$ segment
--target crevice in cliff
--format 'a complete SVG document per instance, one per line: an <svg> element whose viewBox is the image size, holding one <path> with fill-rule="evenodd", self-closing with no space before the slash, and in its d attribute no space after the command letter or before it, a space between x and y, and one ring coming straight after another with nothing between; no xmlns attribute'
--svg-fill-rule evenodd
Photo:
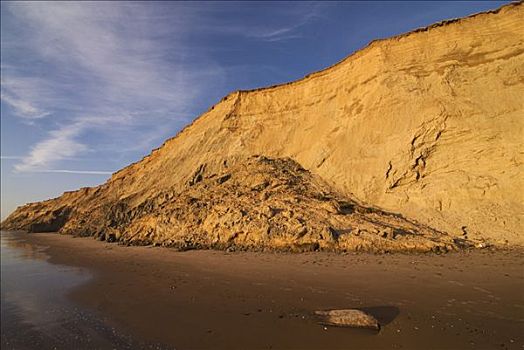
<svg viewBox="0 0 524 350"><path fill-rule="evenodd" d="M443 110L440 115L423 123L415 132L411 139L406 156L389 161L385 175L386 185L386 192L388 192L402 186L410 185L419 181L424 177L428 161L437 148L439 140L445 131L448 114Z"/></svg>

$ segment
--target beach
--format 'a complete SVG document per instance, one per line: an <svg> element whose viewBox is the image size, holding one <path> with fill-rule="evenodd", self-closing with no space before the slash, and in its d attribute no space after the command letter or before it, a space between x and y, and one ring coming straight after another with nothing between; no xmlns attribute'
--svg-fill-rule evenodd
<svg viewBox="0 0 524 350"><path fill-rule="evenodd" d="M67 288L66 297L71 303L96 315L104 326L131 337L144 347L187 349L195 348L218 349L278 349L283 348L316 349L524 349L524 252L520 250L481 250L443 254L373 254L308 252L299 254L283 253L235 252L204 250L177 251L173 249L149 246L126 246L97 241L90 238L77 238L50 233L40 234L16 233L17 249L38 249L43 255L38 257L54 265L75 267L91 276ZM312 314L317 310L343 309L359 308L376 317L382 326L380 331L323 326ZM2 348L6 345L2 334Z"/></svg>

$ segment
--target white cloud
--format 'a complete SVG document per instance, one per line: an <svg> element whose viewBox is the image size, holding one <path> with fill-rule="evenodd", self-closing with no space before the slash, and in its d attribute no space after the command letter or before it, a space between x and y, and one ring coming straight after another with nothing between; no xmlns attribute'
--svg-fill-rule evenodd
<svg viewBox="0 0 524 350"><path fill-rule="evenodd" d="M272 5L271 17L267 12L265 17L266 21L265 23L247 25L244 23L237 25L231 23L215 25L211 25L210 29L214 30L246 37L252 39L269 42L275 42L286 41L302 37L301 29L315 20L322 17L323 9L325 4L318 2L298 2L296 3L287 3L285 7L280 6L279 11L272 11L275 9ZM268 23L268 17L275 20L273 23ZM258 5L265 5L258 3L253 6L255 12Z"/></svg>
<svg viewBox="0 0 524 350"><path fill-rule="evenodd" d="M16 160L23 159L23 157L21 156L6 156L2 155L1 157L0 155L0 159L5 160Z"/></svg>
<svg viewBox="0 0 524 350"><path fill-rule="evenodd" d="M84 144L77 141L75 139L83 129L82 124L76 123L50 132L50 137L41 142L40 142L33 146L28 156L24 157L22 161L14 167L16 171L24 172L45 169L55 162L66 158L75 156L80 153L87 151L88 147Z"/></svg>
<svg viewBox="0 0 524 350"><path fill-rule="evenodd" d="M75 170L55 169L49 169L45 170L39 170L34 172L51 173L62 173L73 174L94 175L110 175L114 173L114 171L103 171L83 170Z"/></svg>
<svg viewBox="0 0 524 350"><path fill-rule="evenodd" d="M1 71L1 102L7 104L14 109L16 115L26 119L40 119L46 116L51 116L53 112L58 106L69 109L76 105L66 97L68 92L72 90L72 86L64 83L56 79L47 79L43 77L34 76L35 73L30 70L27 72L22 69L16 68L11 65L6 65L2 64ZM2 50L9 53L9 46L6 47L2 42Z"/></svg>
<svg viewBox="0 0 524 350"><path fill-rule="evenodd" d="M271 42L288 40L301 37L301 36L297 31L302 27L307 24L316 17L316 13L314 9L310 12L308 12L300 17L297 21L293 21L291 25L275 28L266 29L258 28L254 28L250 30L244 32L246 36Z"/></svg>
<svg viewBox="0 0 524 350"><path fill-rule="evenodd" d="M85 116L76 118L72 124L67 124L57 129L50 131L47 138L33 146L28 155L22 158L21 162L15 165L14 169L19 172L59 172L54 170L49 170L51 166L61 160L73 158L90 150L89 146L76 139L84 133L103 130L113 130L117 126L124 127L133 121L132 117L128 115L113 115L111 116Z"/></svg>
<svg viewBox="0 0 524 350"><path fill-rule="evenodd" d="M10 93L4 90L8 89L4 88L0 95L0 100L4 102L10 106L15 112L15 113L21 117L29 119L39 119L45 117L51 113L43 111L36 107L30 102L26 100L14 96Z"/></svg>

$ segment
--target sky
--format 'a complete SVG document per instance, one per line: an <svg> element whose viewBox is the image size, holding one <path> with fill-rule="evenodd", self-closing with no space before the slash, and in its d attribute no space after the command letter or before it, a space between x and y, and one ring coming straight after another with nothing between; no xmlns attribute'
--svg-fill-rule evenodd
<svg viewBox="0 0 524 350"><path fill-rule="evenodd" d="M446 19L460 17L499 7L509 1L399 2L144 2L9 2L1 1L1 93L0 97L1 213L2 220L19 205L58 196L65 191L101 184L115 171L144 157L230 92L241 89L251 89L291 81L334 64L373 40L399 34Z"/></svg>

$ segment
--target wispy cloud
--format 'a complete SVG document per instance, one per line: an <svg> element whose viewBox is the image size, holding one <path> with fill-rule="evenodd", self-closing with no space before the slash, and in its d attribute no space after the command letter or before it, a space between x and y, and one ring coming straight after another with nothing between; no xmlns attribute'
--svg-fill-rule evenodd
<svg viewBox="0 0 524 350"><path fill-rule="evenodd" d="M302 29L316 20L323 18L324 6L321 2L274 3L266 7L267 4L259 2L254 2L252 7L253 13L251 15L265 19L257 22L256 18L250 22L235 23L234 15L230 15L230 18L226 24L222 20L217 23L212 20L203 27L207 29L217 32L227 33L254 40L269 42L281 42L303 37ZM211 7L211 11L221 11L223 6ZM274 10L278 7L278 11Z"/></svg>
<svg viewBox="0 0 524 350"><path fill-rule="evenodd" d="M50 114L49 112L45 112L32 105L31 102L18 98L9 93L3 90L0 95L0 99L14 109L16 114L24 118L33 119L39 119L44 117Z"/></svg>
<svg viewBox="0 0 524 350"><path fill-rule="evenodd" d="M51 132L50 133L50 137L41 142L40 142L33 146L28 156L24 157L24 159L14 167L16 171L24 172L25 171L33 171L46 168L55 162L65 158L72 157L80 153L84 152L88 149L87 145L81 143L75 140L75 139L83 129L83 125L79 124L73 124Z"/></svg>
<svg viewBox="0 0 524 350"><path fill-rule="evenodd" d="M73 174L94 175L110 175L114 173L114 171L101 171L81 170L75 170L55 169L48 169L46 170L42 170L36 171L34 172L49 173L60 173Z"/></svg>
<svg viewBox="0 0 524 350"><path fill-rule="evenodd" d="M33 146L28 155L23 158L20 163L16 164L14 169L19 172L25 172L46 171L54 164L61 160L73 158L78 155L90 151L89 145L77 140L82 134L88 131L101 130L105 130L110 126L118 125L124 127L128 124L133 122L133 117L128 115L90 116L77 117L72 124L67 124L57 129L50 131L47 138Z"/></svg>
<svg viewBox="0 0 524 350"><path fill-rule="evenodd" d="M321 16L321 3L310 3L309 6L304 7L303 5L296 8L293 12L287 15L292 19L287 26L277 26L272 28L262 27L254 27L242 31L248 37L254 38L270 42L284 41L301 37L303 36L298 30Z"/></svg>
<svg viewBox="0 0 524 350"><path fill-rule="evenodd" d="M0 159L5 160L19 160L25 158L21 156L8 156L2 155L1 154Z"/></svg>

